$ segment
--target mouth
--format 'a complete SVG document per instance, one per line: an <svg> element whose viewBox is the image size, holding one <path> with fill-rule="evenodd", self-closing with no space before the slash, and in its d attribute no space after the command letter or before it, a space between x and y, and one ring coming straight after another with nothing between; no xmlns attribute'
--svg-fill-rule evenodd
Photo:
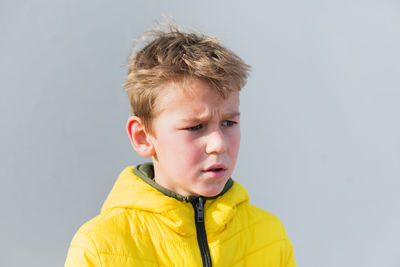
<svg viewBox="0 0 400 267"><path fill-rule="evenodd" d="M207 171L216 171L225 170L228 168L223 164L214 164L209 166L204 170Z"/></svg>
<svg viewBox="0 0 400 267"><path fill-rule="evenodd" d="M225 165L221 164L216 164L211 166L210 166L204 170L203 171L203 172L211 175L216 177L223 176L225 173L227 169L227 167Z"/></svg>
<svg viewBox="0 0 400 267"><path fill-rule="evenodd" d="M207 172L216 172L221 171L226 169L223 168L213 168L205 170Z"/></svg>
<svg viewBox="0 0 400 267"><path fill-rule="evenodd" d="M216 172L221 171L226 169L220 168L216 168L214 169L205 170L208 172Z"/></svg>

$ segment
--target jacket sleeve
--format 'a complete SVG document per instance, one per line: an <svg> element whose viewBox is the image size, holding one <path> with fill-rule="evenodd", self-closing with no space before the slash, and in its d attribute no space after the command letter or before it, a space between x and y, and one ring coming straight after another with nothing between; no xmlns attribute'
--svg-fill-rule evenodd
<svg viewBox="0 0 400 267"><path fill-rule="evenodd" d="M282 262L286 263L282 266L285 267L297 267L297 265L294 256L293 250L293 246L289 238L287 237L285 244L285 248L284 250L285 252L283 256L284 257L284 261Z"/></svg>
<svg viewBox="0 0 400 267"><path fill-rule="evenodd" d="M94 267L101 266L100 258L96 247L92 239L88 235L83 232L78 231L72 239L65 264L65 267Z"/></svg>

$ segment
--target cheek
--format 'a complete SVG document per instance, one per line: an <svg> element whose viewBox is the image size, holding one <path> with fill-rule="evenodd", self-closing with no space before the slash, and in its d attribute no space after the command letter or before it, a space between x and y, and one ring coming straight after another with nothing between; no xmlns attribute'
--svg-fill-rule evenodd
<svg viewBox="0 0 400 267"><path fill-rule="evenodd" d="M234 133L231 137L230 148L231 146L230 152L232 158L233 156L235 160L237 156L239 151L241 135L240 137L240 128L238 131Z"/></svg>
<svg viewBox="0 0 400 267"><path fill-rule="evenodd" d="M198 162L201 158L203 153L201 148L199 145L192 141L180 141L183 142L179 145L182 146L179 148L181 153L180 157L182 161L190 163L194 162Z"/></svg>
<svg viewBox="0 0 400 267"><path fill-rule="evenodd" d="M170 164L171 156L174 151L174 143L175 145L177 140L174 139L174 136L165 131L157 135L153 142L158 160L161 162L165 162L169 164Z"/></svg>
<svg viewBox="0 0 400 267"><path fill-rule="evenodd" d="M176 134L165 134L158 142L159 151L162 155L166 162L170 162L172 161L177 163L178 165L184 163L189 164L194 162L198 162L202 155L201 151L201 147L195 142L193 140L189 140L183 136Z"/></svg>

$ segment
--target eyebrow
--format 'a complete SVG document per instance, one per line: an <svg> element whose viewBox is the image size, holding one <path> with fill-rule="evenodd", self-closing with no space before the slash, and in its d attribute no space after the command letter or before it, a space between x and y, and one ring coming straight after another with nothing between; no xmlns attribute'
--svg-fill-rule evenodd
<svg viewBox="0 0 400 267"><path fill-rule="evenodd" d="M210 116L199 116L195 117L191 117L182 119L182 122L199 122L207 120L207 118ZM233 111L235 112L226 113L221 116L221 118L225 118L223 119L230 118L240 116L240 112L238 111Z"/></svg>

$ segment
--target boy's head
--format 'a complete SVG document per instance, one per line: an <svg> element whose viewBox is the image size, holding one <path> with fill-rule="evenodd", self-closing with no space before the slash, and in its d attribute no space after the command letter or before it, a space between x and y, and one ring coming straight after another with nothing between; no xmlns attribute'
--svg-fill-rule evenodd
<svg viewBox="0 0 400 267"><path fill-rule="evenodd" d="M240 136L239 117L239 92L245 84L250 67L231 51L221 46L216 39L195 33L187 33L180 30L174 25L169 25L169 31L151 31L152 41L132 55L125 86L131 106L131 116L128 121L127 130L134 148L141 156L153 157L155 181L168 189L185 196L192 195L214 196L220 193L233 171L239 147Z"/></svg>
<svg viewBox="0 0 400 267"><path fill-rule="evenodd" d="M215 91L225 97L232 91L238 91L245 85L248 73L250 67L246 64L236 55L228 49L221 46L216 38L206 36L196 33L187 33L182 31L175 24L168 24L168 31L156 30L150 31L144 34L144 38L151 40L141 49L134 51L130 59L129 69L124 87L127 93L130 104L131 114L140 117L143 121L148 131L152 129L151 121L157 115L158 109L156 105L156 100L163 85L169 82L177 81L186 82L193 79L198 79L206 81Z"/></svg>

